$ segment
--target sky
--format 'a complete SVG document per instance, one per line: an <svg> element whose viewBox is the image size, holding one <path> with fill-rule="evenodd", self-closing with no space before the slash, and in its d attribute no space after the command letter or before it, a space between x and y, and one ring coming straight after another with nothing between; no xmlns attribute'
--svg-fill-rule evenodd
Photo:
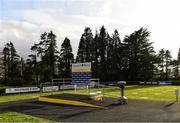
<svg viewBox="0 0 180 123"><path fill-rule="evenodd" d="M180 46L180 0L0 0L0 49L2 49L6 43L10 41L14 43L16 49L19 55L25 58L30 54L30 47L35 43L39 42L40 35L44 32L49 32L51 29L57 36L57 43L59 50L65 37L67 37L71 40L71 44L73 49L73 53L76 55L80 38L83 32L85 27L91 27L93 34L97 28L98 31L103 24L111 36L113 32L116 28L120 35L121 40L123 40L124 36L132 33L142 27L147 28L151 32L150 41L152 42L156 52L163 48L170 50L173 58L177 58L177 53Z"/></svg>

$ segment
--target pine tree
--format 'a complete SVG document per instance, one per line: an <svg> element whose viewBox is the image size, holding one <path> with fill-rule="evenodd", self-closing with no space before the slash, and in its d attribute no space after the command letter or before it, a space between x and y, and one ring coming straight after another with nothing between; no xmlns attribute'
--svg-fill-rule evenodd
<svg viewBox="0 0 180 123"><path fill-rule="evenodd" d="M4 63L4 73L5 71L4 76L5 74L4 81L5 81L7 85L16 85L21 84L16 82L16 80L17 82L20 77L20 71L18 67L19 63L19 55L18 55L14 46L12 42L9 43L7 43L4 48L3 50L4 60L3 59ZM8 79L8 83L7 81Z"/></svg>
<svg viewBox="0 0 180 123"><path fill-rule="evenodd" d="M93 35L90 28L88 27L86 27L83 34L82 34L79 45L77 56L77 62L91 62L93 58L92 59L93 55L92 57L93 47Z"/></svg>
<svg viewBox="0 0 180 123"><path fill-rule="evenodd" d="M95 35L92 45L93 43L92 47L93 51L92 52L92 75L95 79L96 78L98 77L98 73L101 73L97 71L99 71L99 56L100 58L99 53L99 35L97 31L97 29Z"/></svg>
<svg viewBox="0 0 180 123"><path fill-rule="evenodd" d="M164 48L160 50L158 55L159 61L160 75L160 79L164 79L165 78L164 75L165 71L164 73L164 69L165 59L164 61L165 57L165 52Z"/></svg>
<svg viewBox="0 0 180 123"><path fill-rule="evenodd" d="M3 57L4 71L4 81L6 84L8 77L8 73L9 67L8 69L10 60L10 56L9 45L8 47L9 43L7 43L4 48L3 51L4 59Z"/></svg>
<svg viewBox="0 0 180 123"><path fill-rule="evenodd" d="M165 78L166 80L169 79L170 71L169 66L170 68L171 63L171 59L172 57L169 50L166 50L165 53Z"/></svg>
<svg viewBox="0 0 180 123"><path fill-rule="evenodd" d="M179 74L178 67L178 60L174 59L173 59L170 64L173 69L173 75L174 79L178 79L178 72Z"/></svg>
<svg viewBox="0 0 180 123"><path fill-rule="evenodd" d="M55 75L55 68L58 56L57 54L58 54L57 46L56 41L56 35L51 31L48 33L44 32L40 37L40 41L39 43L34 45L31 49L32 50L33 50L38 54L36 55L31 55L32 59L34 56L34 62L36 58L37 60L37 55L39 60L40 59L38 63L35 64L39 65L36 67L40 70L37 70L40 75L40 81L44 82L47 81L51 81L52 79Z"/></svg>
<svg viewBox="0 0 180 123"><path fill-rule="evenodd" d="M121 62L122 56L122 46L118 31L116 29L113 34L111 39L110 39L108 43L107 57L108 71L109 69L108 74L110 78L110 80L117 80L122 79L121 69L123 68L121 66L122 62L121 64L122 60Z"/></svg>
<svg viewBox="0 0 180 123"><path fill-rule="evenodd" d="M180 64L180 47L178 52L177 63L178 67L177 70L178 68L177 73L177 78L179 78L179 70L180 66L179 68Z"/></svg>
<svg viewBox="0 0 180 123"><path fill-rule="evenodd" d="M70 42L70 40L66 37L64 41L61 46L60 56L59 63L59 68L60 78L67 78L71 77L71 63L73 63L74 57L73 53L72 52L72 48Z"/></svg>
<svg viewBox="0 0 180 123"><path fill-rule="evenodd" d="M98 58L99 62L98 75L102 81L106 81L108 78L107 73L108 75L107 64L107 49L108 43L110 39L110 38L103 25L100 29L99 37L98 46L98 50L99 54Z"/></svg>
<svg viewBox="0 0 180 123"><path fill-rule="evenodd" d="M86 47L84 38L82 36L79 43L78 50L76 60L76 62L78 62L82 63L86 61L85 58L86 60L85 51Z"/></svg>
<svg viewBox="0 0 180 123"><path fill-rule="evenodd" d="M37 52L38 54L38 44L37 44L33 43L35 44L31 47L31 53L33 53L28 56L31 58L26 60L25 72L24 76L24 80L30 83L34 83L39 84L39 79L38 79L40 75L40 70L38 64L38 60L37 62L38 57Z"/></svg>
<svg viewBox="0 0 180 123"><path fill-rule="evenodd" d="M124 42L127 57L125 62L126 62L127 65L124 66L127 66L128 79L133 80L147 80L153 77L154 64L155 60L154 50L152 46L151 47L152 43L151 41L150 43L148 37L150 36L150 32L143 28L141 28L137 31L136 31L130 35L125 37Z"/></svg>
<svg viewBox="0 0 180 123"><path fill-rule="evenodd" d="M48 43L46 44L48 44L48 48L47 49L46 54L45 56L49 57L47 58L47 62L49 69L50 74L51 72L50 76L50 80L51 79L55 76L55 70L56 62L58 58L58 54L57 56L58 53L56 41L56 35L52 33L54 32L50 31L50 33L48 33L47 38Z"/></svg>

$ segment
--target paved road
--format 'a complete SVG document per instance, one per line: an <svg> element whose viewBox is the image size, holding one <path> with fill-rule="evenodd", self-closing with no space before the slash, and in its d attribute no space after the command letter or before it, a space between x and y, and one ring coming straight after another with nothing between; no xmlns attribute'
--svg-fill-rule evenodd
<svg viewBox="0 0 180 123"><path fill-rule="evenodd" d="M87 121L96 122L124 122L132 121L141 122L141 121L145 122L149 121L154 122L159 122L159 121L163 122L174 121L179 121L180 123L180 102L162 102L158 101L136 100L129 100L127 105L117 105L117 100L114 99L108 100L106 102L108 109L101 109L86 107L80 107L63 105L59 105L47 103L38 102L36 98L32 100L28 100L12 102L4 103L0 103L0 111L4 110L7 111L11 111L18 112L38 117L40 117L48 119L57 121L72 122L89 122Z"/></svg>

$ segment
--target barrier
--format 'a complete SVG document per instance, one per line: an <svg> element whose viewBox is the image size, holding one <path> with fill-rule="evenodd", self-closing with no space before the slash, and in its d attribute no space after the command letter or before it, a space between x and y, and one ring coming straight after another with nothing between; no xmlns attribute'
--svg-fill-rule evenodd
<svg viewBox="0 0 180 123"><path fill-rule="evenodd" d="M140 81L139 84L142 85L159 85L159 82L155 82L154 80L154 82L150 82Z"/></svg>
<svg viewBox="0 0 180 123"><path fill-rule="evenodd" d="M9 88L5 89L5 93L8 94L15 93L19 93L32 92L36 92L40 91L40 88L36 87L23 87L19 88Z"/></svg>

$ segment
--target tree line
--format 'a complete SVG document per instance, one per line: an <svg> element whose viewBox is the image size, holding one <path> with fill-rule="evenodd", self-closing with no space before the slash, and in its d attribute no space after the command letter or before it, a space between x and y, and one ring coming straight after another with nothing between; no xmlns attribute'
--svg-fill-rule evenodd
<svg viewBox="0 0 180 123"><path fill-rule="evenodd" d="M12 42L7 43L4 47L3 52L3 64L4 72L3 79L2 83L6 85L16 85L39 84L45 82L50 81L54 78L71 78L71 63L92 62L92 76L95 78L99 78L103 81L116 81L120 80L133 81L165 80L174 79L179 79L180 49L177 55L177 59L172 59L170 51L163 48L157 53L154 51L153 42L149 42L150 32L145 28L141 28L135 31L129 35L126 35L122 41L117 30L115 30L111 36L103 25L100 30L96 30L95 35L93 35L92 31L89 27L85 27L84 31L80 38L77 54L75 59L72 49L70 40L67 36L63 42L60 50L58 49L56 35L52 31L44 33L40 35L40 40L36 43L30 48L31 53L26 60L25 60L18 55L14 46Z"/></svg>

